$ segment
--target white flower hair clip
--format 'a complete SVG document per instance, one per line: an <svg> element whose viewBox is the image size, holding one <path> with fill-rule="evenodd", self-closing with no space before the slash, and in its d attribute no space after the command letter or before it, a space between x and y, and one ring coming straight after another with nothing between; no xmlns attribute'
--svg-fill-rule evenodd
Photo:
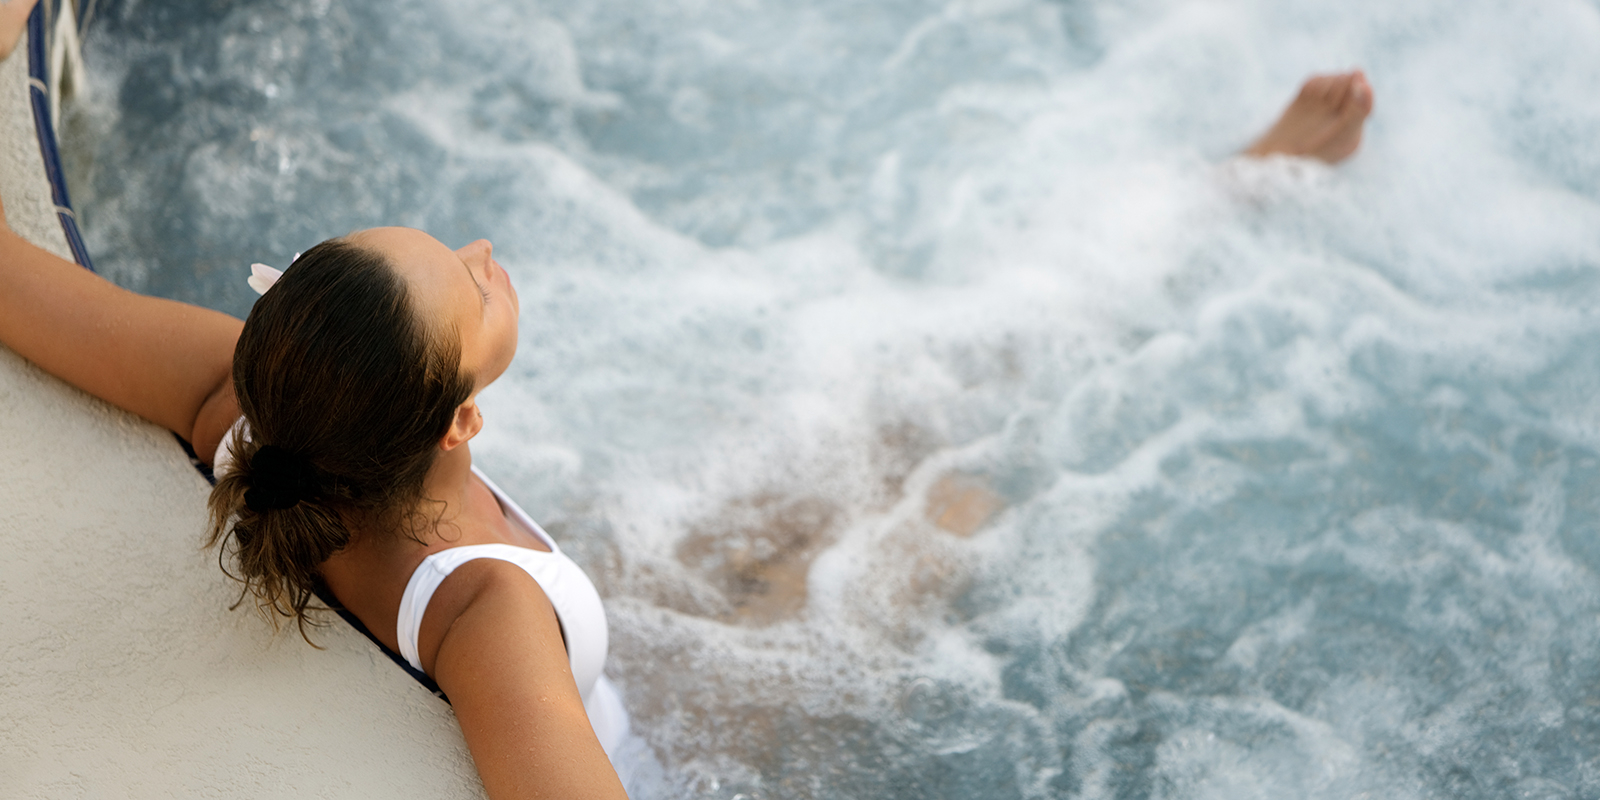
<svg viewBox="0 0 1600 800"><path fill-rule="evenodd" d="M283 275L282 271L261 263L251 264L251 274L247 281L250 287L255 290L258 294L263 295Z"/></svg>
<svg viewBox="0 0 1600 800"><path fill-rule="evenodd" d="M260 295L264 295L276 282L283 275L283 271L261 263L253 263L251 267L251 275L247 280L250 287ZM291 261L291 265L301 256L297 252Z"/></svg>

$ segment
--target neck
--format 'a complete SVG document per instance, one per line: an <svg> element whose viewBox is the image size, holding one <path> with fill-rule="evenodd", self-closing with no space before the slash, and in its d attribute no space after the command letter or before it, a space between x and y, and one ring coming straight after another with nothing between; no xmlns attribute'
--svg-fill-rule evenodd
<svg viewBox="0 0 1600 800"><path fill-rule="evenodd" d="M466 495L471 475L471 457L468 445L464 443L454 449L442 452L424 478L423 495L428 501L442 501L445 505L441 511L436 505L429 508L430 517L435 516L432 512L439 511L436 516L440 522L447 523L460 515L466 507ZM401 542L410 541L409 537L397 536L390 530L374 531L363 522L346 514L344 522L351 534L351 543L320 567L325 571L336 562L358 551L368 553L387 551ZM422 533L425 540L432 542L434 531Z"/></svg>
<svg viewBox="0 0 1600 800"><path fill-rule="evenodd" d="M472 460L468 444L463 443L457 447L441 453L431 468L424 481L424 494L429 499L446 503L440 519L447 520L458 515L465 507L466 492L471 475Z"/></svg>

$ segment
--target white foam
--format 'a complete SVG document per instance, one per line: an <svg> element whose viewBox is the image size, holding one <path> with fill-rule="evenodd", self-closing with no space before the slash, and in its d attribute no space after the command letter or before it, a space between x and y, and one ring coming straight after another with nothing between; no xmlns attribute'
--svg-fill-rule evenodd
<svg viewBox="0 0 1600 800"><path fill-rule="evenodd" d="M319 191L341 201L321 224L419 223L452 242L494 237L523 299L519 360L483 402L491 423L475 452L510 491L569 538L612 602L617 664L640 730L663 761L659 793L765 796L1121 796L1142 786L1165 797L1420 796L1523 779L1594 788L1567 749L1541 762L1471 756L1492 730L1532 754L1563 721L1550 709L1577 702L1600 643L1570 626L1596 617L1586 466L1600 443L1592 306L1600 260L1600 116L1586 100L1600 67L1592 45L1600 14L1578 0L1520 8L1364 0L1331 9L1308 2L758 4L582 2L526 14L499 3L412 1L395 13L436 27L394 23L366 50L335 20L248 63L249 80L283 87L276 100L354 106L362 124L335 131L311 109L263 116L258 151L201 141L184 166L200 229L221 239L267 197L309 210L276 217L277 230L310 230ZM1230 159L1288 98L1307 73L1365 65L1379 98L1362 152L1345 166ZM1002 506L965 539L927 518L928 497L950 475L979 482ZM368 57L392 70L346 91L295 79L280 56L321 47ZM764 581L787 581L783 546L799 560L800 605L759 621L741 615ZM98 248L114 253L138 217L90 229ZM792 508L829 520L795 544ZM723 556L685 556L710 531L722 531ZM1537 702L1497 701L1476 685L1509 685ZM414 54L404 66L382 60L389 47ZM90 199L133 215L120 194Z"/></svg>

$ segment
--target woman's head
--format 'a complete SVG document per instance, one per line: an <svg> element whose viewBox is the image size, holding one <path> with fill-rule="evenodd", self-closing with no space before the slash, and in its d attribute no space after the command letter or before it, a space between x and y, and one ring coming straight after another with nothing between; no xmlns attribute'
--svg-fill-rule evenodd
<svg viewBox="0 0 1600 800"><path fill-rule="evenodd" d="M479 389L496 379L508 367L516 348L516 323L520 302L505 270L492 258L492 247L487 240L478 240L454 251L422 231L398 226L364 230L347 236L343 241L379 254L408 287L417 313L432 329L453 331L457 337L464 370L480 377Z"/></svg>
<svg viewBox="0 0 1600 800"><path fill-rule="evenodd" d="M304 253L257 303L244 326L234 357L234 388L252 438L230 442L234 468L221 474L211 499L213 543L224 538L232 521L231 551L239 574L264 609L302 621L318 565L350 542L352 530L417 535L428 518L422 511L425 478L440 455L471 438L481 426L475 392L504 372L515 350L517 299L505 274L493 260L487 241L453 251L419 231L384 227L325 242ZM283 470L294 472L296 496L262 501L269 484L283 485Z"/></svg>

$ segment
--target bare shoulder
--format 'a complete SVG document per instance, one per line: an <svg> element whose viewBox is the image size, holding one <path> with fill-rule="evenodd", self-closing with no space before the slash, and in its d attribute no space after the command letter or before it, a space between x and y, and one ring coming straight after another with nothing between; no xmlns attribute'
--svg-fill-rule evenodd
<svg viewBox="0 0 1600 800"><path fill-rule="evenodd" d="M625 798L624 790L592 729L571 671L554 608L536 582L517 565L495 559L475 559L454 570L429 603L419 641L423 664L449 698L488 794L495 799L526 797Z"/></svg>
<svg viewBox="0 0 1600 800"><path fill-rule="evenodd" d="M453 649L479 644L469 638L476 632L480 617L500 629L494 639L512 636L539 650L523 654L566 664L566 653L554 607L537 583L520 566L497 558L478 558L459 565L439 586L429 601L418 635L419 658L425 671L434 674L439 656L448 638ZM545 653L551 643L546 636L553 631L555 652Z"/></svg>

